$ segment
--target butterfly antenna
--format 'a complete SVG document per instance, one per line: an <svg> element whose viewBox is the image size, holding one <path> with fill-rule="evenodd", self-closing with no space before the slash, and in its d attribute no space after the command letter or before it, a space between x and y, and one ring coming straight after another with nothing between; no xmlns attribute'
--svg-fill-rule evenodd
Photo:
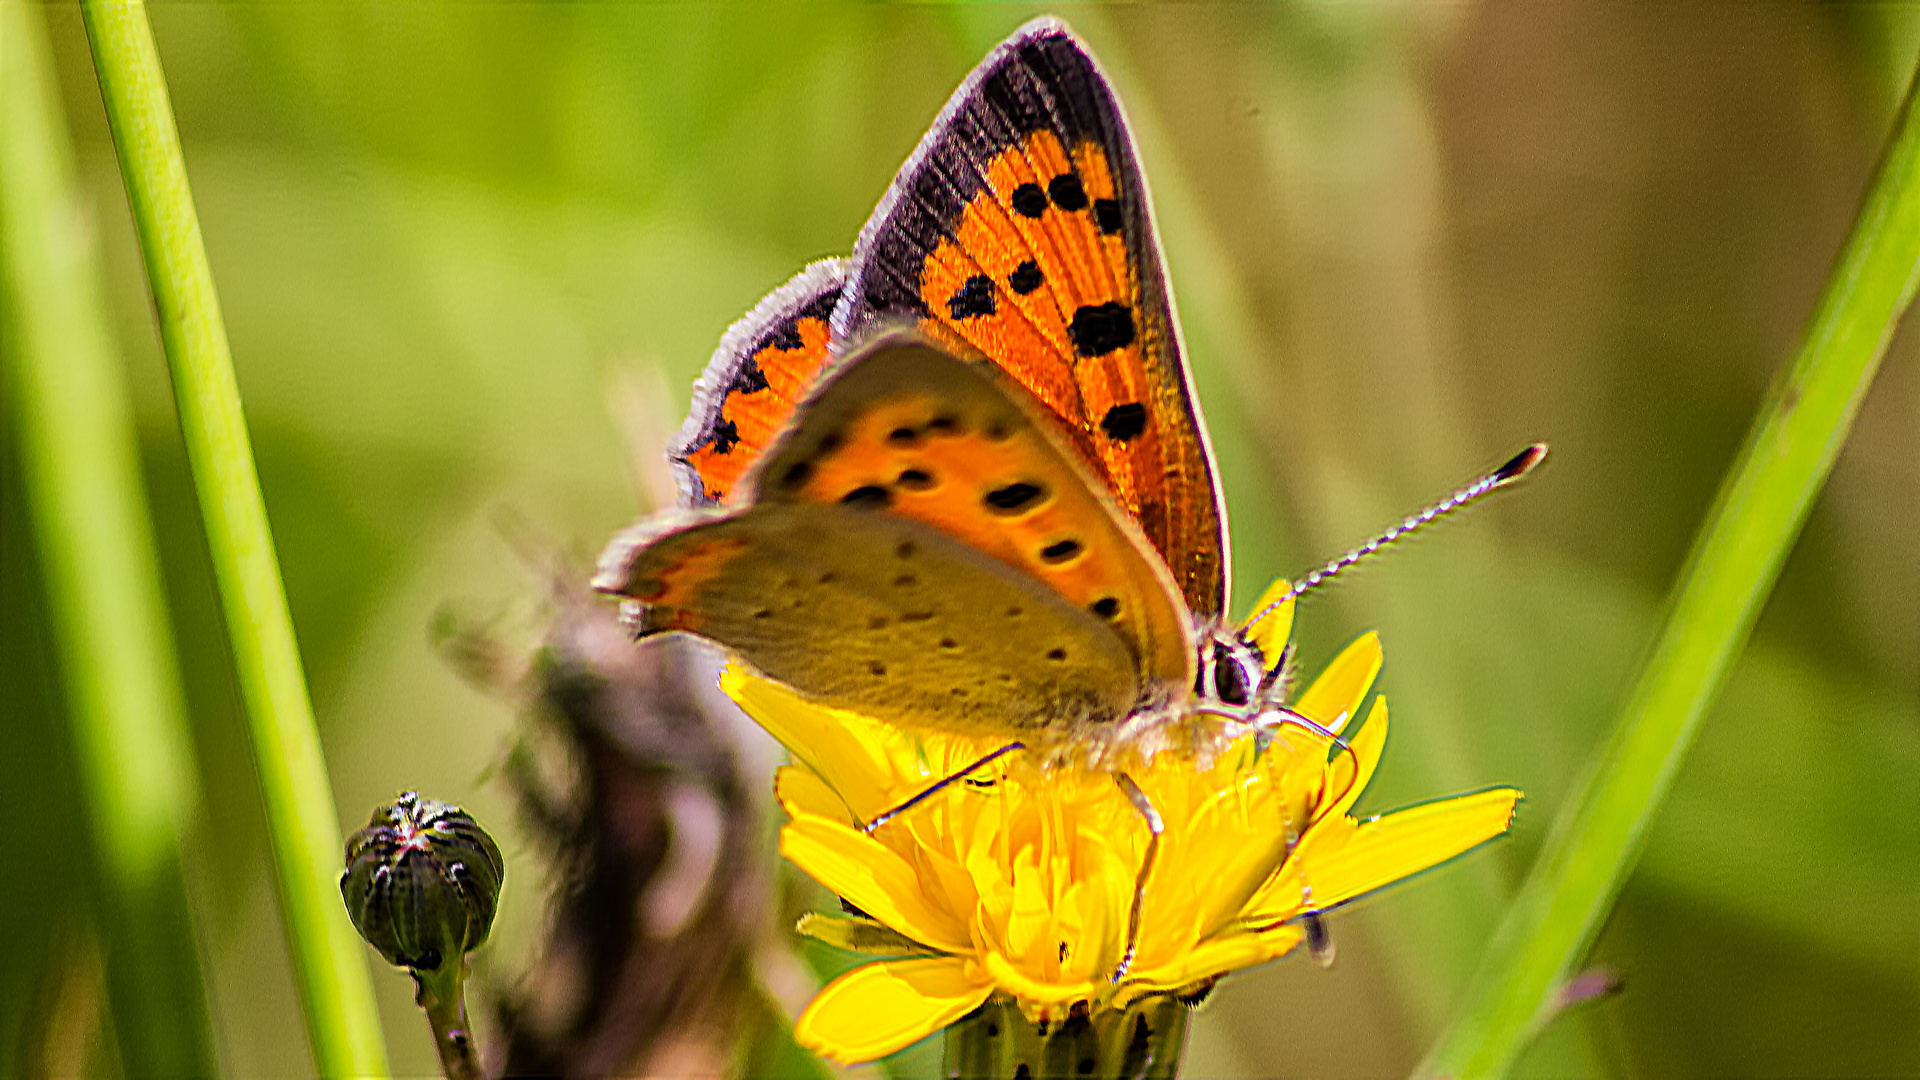
<svg viewBox="0 0 1920 1080"><path fill-rule="evenodd" d="M1411 516L1366 542L1304 576L1285 594L1249 619L1245 628L1250 628L1282 605L1325 583L1385 547L1499 489L1517 481L1535 469L1547 455L1548 447L1543 443L1534 443L1495 469L1417 514Z"/></svg>

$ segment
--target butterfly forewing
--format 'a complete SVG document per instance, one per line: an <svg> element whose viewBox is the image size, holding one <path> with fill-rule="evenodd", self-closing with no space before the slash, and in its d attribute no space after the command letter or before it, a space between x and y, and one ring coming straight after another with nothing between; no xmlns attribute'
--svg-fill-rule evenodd
<svg viewBox="0 0 1920 1080"><path fill-rule="evenodd" d="M841 294L847 267L842 259L815 262L771 294L728 330L695 387L692 410L670 453L685 504L698 506L730 501L739 482L790 419L795 406L823 375L829 353L829 316Z"/></svg>
<svg viewBox="0 0 1920 1080"><path fill-rule="evenodd" d="M1220 613L1226 585L1224 522L1205 433L1185 367L1143 177L1117 100L1089 55L1063 26L1043 19L996 50L956 93L863 231L833 324L836 342L858 340L876 323L911 317L931 336L975 350L1014 378L1057 419L1075 449L1166 562L1189 609L1205 618Z"/></svg>

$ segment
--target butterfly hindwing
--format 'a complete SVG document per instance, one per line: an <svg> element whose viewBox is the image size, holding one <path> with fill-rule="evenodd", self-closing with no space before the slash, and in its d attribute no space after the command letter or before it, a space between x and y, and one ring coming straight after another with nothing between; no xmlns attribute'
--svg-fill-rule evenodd
<svg viewBox="0 0 1920 1080"><path fill-rule="evenodd" d="M692 410L669 453L686 505L699 506L730 501L740 480L790 419L795 406L821 377L829 356L829 315L842 293L846 272L845 260L829 259L815 262L763 299L749 314L730 327L695 387Z"/></svg>
<svg viewBox="0 0 1920 1080"><path fill-rule="evenodd" d="M639 635L683 630L721 643L758 671L793 687L812 700L915 729L1001 735L1124 717L1139 695L1132 659L1118 636L1035 581L916 522L834 505L782 503L716 517L651 538L621 567L622 593L643 601Z"/></svg>
<svg viewBox="0 0 1920 1080"><path fill-rule="evenodd" d="M1008 373L1048 410L1117 504L1134 519L1171 570L1190 611L1207 619L1219 615L1228 579L1224 525L1209 448L1184 361L1143 175L1115 95L1083 46L1058 22L1040 19L997 49L955 94L860 235L843 297L832 318L835 342L858 341L877 323L909 317L932 337L968 347Z"/></svg>
<svg viewBox="0 0 1920 1080"><path fill-rule="evenodd" d="M770 450L749 479L750 495L757 503L796 502L851 506L920 522L1043 583L1070 604L1093 614L1129 645L1131 666L1148 682L1184 682L1191 660L1191 630L1168 574L1131 521L1108 501L1023 391L981 358L969 363L907 330L884 333L850 357L804 405L799 423Z"/></svg>

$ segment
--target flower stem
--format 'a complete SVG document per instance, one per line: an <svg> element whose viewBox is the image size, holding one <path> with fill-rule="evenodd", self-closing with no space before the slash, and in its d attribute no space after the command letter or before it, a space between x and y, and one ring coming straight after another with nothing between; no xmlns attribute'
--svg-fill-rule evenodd
<svg viewBox="0 0 1920 1080"><path fill-rule="evenodd" d="M388 1070L364 952L338 901L339 827L268 525L223 324L153 36L142 0L82 0L81 10L146 269L248 719L276 866L282 909L318 1072L330 1076L383 1076Z"/></svg>
<svg viewBox="0 0 1920 1080"><path fill-rule="evenodd" d="M1917 79L1895 123L1893 138L1797 356L1781 373L1698 538L1668 606L1667 620L1609 741L1593 767L1581 795L1562 816L1499 929L1453 1025L1417 1070L1419 1076L1463 1079L1504 1076L1538 1028L1553 1017L1552 1003L1588 949L1643 846L1646 829L1661 806L1705 713L1718 695L1829 471L1920 278L1920 109L1914 108Z"/></svg>
<svg viewBox="0 0 1920 1080"><path fill-rule="evenodd" d="M1162 1080L1178 1074L1191 1007L1173 996L1161 995L1138 1000L1128 1009L1079 1010L1049 1024L1037 1025L1027 1020L1018 1005L1009 1000L994 999L947 1029L944 1076L956 1080L1121 1080Z"/></svg>
<svg viewBox="0 0 1920 1080"><path fill-rule="evenodd" d="M105 947L108 993L123 1072L130 1076L210 1076L217 1065L181 862L180 839L200 799L189 728L138 460L133 413L110 333L91 230L77 192L41 11L16 0L0 0L0 220L0 282L4 282L11 325L7 401L18 427L23 479L60 669L92 852L94 921Z"/></svg>
<svg viewBox="0 0 1920 1080"><path fill-rule="evenodd" d="M429 1019L445 1080L482 1080L479 1052L468 1022L464 992L467 963L463 958L442 965L449 973L428 976L415 972L418 988L417 1000Z"/></svg>

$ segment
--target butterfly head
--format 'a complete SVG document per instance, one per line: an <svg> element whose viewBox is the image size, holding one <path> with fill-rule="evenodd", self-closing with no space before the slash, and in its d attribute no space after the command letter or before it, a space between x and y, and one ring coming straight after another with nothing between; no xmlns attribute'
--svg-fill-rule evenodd
<svg viewBox="0 0 1920 1080"><path fill-rule="evenodd" d="M1230 709L1253 708L1279 675L1277 667L1271 671L1259 645L1236 632L1218 628L1201 639L1198 648L1195 694L1202 702Z"/></svg>

